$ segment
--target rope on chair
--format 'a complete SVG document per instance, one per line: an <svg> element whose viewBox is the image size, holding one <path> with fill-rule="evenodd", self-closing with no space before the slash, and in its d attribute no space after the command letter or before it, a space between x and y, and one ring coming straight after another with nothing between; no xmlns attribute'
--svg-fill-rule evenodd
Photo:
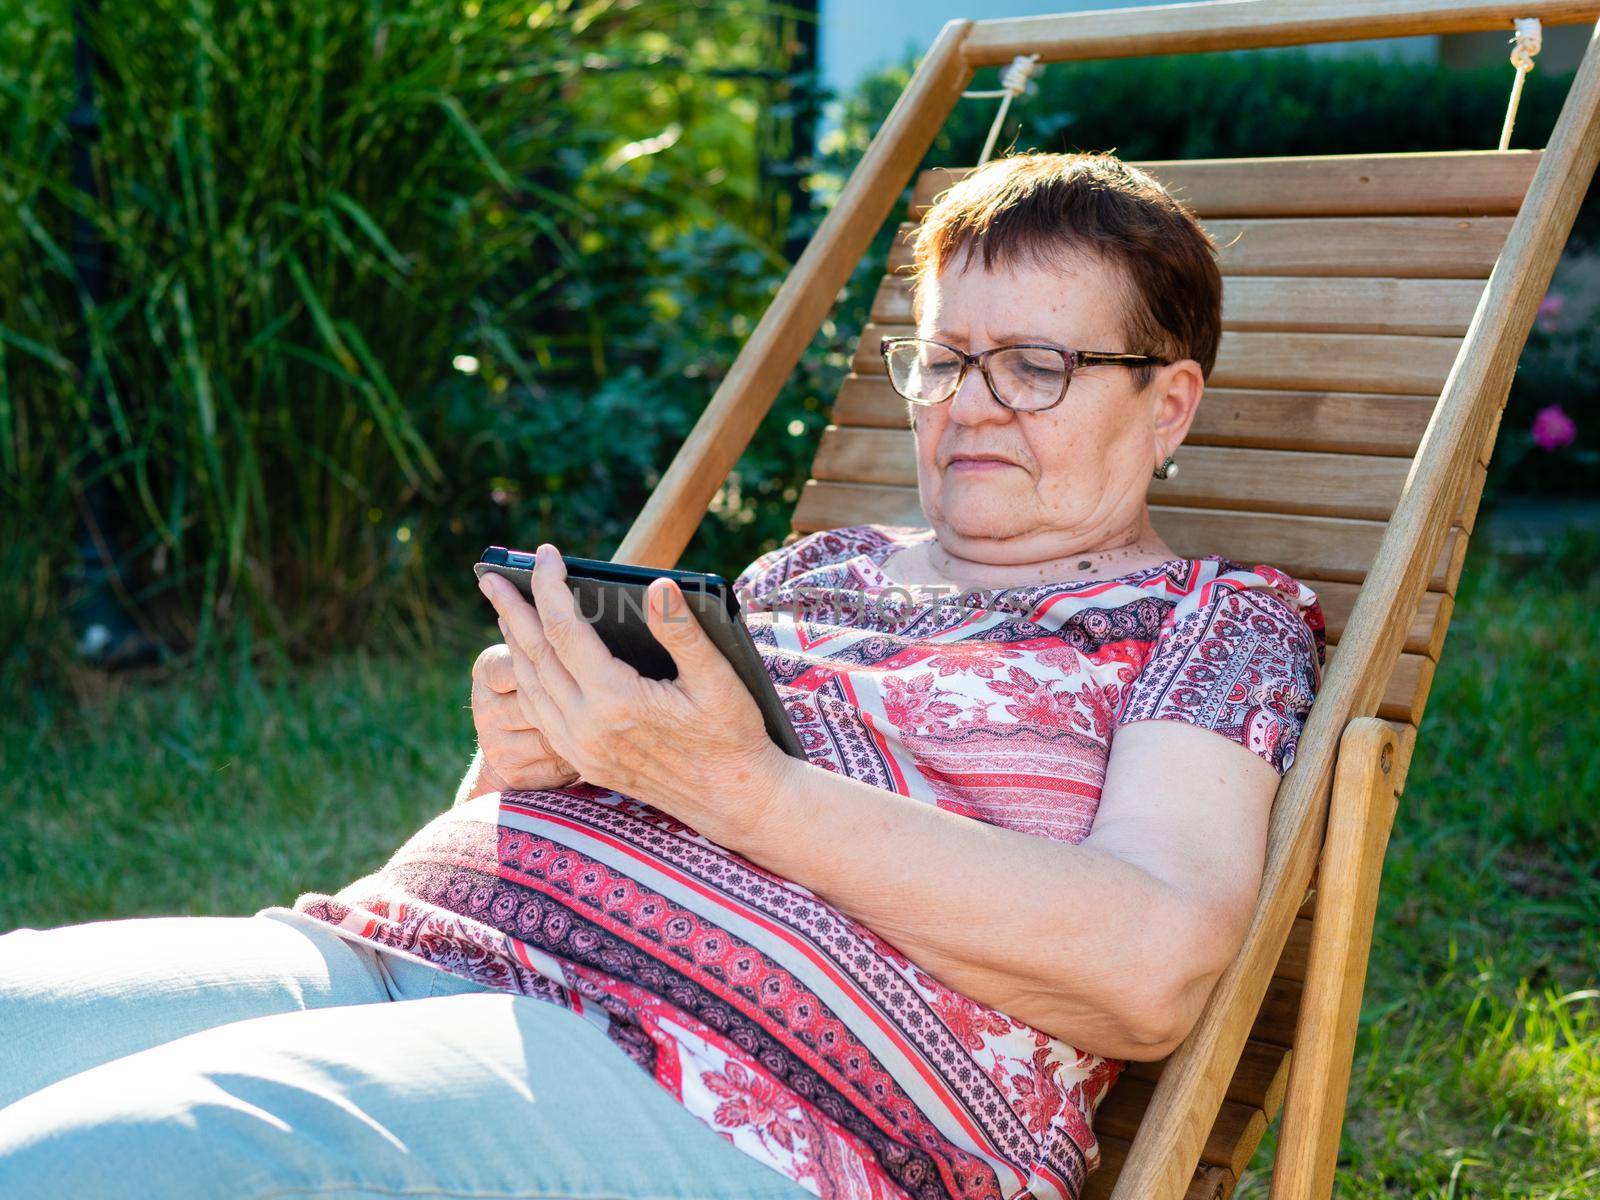
<svg viewBox="0 0 1600 1200"><path fill-rule="evenodd" d="M1542 44L1541 21L1537 18L1518 18L1514 20L1515 30L1510 58L1516 72L1510 95L1509 104L1500 138L1498 149L1503 151L1508 149L1513 125L1526 75L1534 68L1533 56L1539 53Z"/></svg>
<svg viewBox="0 0 1600 1200"><path fill-rule="evenodd" d="M1013 99L1027 89L1032 78L1041 68L1038 54L1018 55L1000 75L1000 89L966 91L962 93L963 98L1002 98L1002 102L990 129L977 165L982 165L990 159L999 132Z"/></svg>

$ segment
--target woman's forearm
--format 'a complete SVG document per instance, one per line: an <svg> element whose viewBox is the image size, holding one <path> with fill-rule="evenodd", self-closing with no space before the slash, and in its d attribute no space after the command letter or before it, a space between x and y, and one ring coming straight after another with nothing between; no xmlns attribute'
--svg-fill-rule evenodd
<svg viewBox="0 0 1600 1200"><path fill-rule="evenodd" d="M988 824L794 759L786 759L775 788L761 799L761 821L705 833L759 865L806 887L898 948L947 987L1086 1050L1117 1057L1156 1057L1165 1052L1170 1022L1167 962L1178 949L1188 911L1173 889L1139 867L1088 846L1067 844Z"/></svg>

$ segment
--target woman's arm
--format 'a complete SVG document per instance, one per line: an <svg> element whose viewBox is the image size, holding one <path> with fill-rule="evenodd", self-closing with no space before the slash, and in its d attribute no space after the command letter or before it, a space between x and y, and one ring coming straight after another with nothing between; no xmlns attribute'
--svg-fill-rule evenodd
<svg viewBox="0 0 1600 1200"><path fill-rule="evenodd" d="M459 805L486 793L505 790L505 785L497 778L485 759L482 749L478 747L467 772L458 788L453 805Z"/></svg>
<svg viewBox="0 0 1600 1200"><path fill-rule="evenodd" d="M1093 832L1077 846L995 826L787 757L773 760L773 786L763 794L759 779L747 784L758 801L743 809L726 805L724 827L699 830L772 872L798 882L880 935L948 987L1090 1052L1118 1058L1149 1059L1169 1054L1193 1026L1215 980L1241 944L1262 875L1267 819L1280 777L1267 762L1218 734L1174 721L1146 721L1123 726L1114 741Z"/></svg>

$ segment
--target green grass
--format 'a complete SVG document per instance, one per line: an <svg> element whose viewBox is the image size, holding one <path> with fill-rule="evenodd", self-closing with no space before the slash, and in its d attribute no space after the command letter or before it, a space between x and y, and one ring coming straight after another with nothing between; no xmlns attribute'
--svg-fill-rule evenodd
<svg viewBox="0 0 1600 1200"><path fill-rule="evenodd" d="M277 682L246 673L189 678L170 685L139 685L113 679L107 691L75 704L36 698L33 711L0 715L0 760L7 764L0 785L0 930L138 915L250 913L270 904L289 904L301 891L331 890L380 866L411 833L450 804L475 748L468 690L475 651L498 636L487 621L474 642L458 634L453 647L385 659L357 652Z"/></svg>
<svg viewBox="0 0 1600 1200"><path fill-rule="evenodd" d="M1592 671L1600 656L1600 581L1593 546L1575 546L1540 569L1473 555L1390 846L1356 1058L1338 1196L1574 1198L1600 1195L1600 819L1600 703ZM0 929L159 913L248 913L308 890L332 890L380 865L407 836L449 803L472 750L467 672L491 629L485 622L458 633L449 645L389 659L350 655L282 682L216 675L159 686L93 678L105 690L74 703L37 697L0 715ZM1264 1198L1270 1169L1270 1134L1239 1194Z"/></svg>

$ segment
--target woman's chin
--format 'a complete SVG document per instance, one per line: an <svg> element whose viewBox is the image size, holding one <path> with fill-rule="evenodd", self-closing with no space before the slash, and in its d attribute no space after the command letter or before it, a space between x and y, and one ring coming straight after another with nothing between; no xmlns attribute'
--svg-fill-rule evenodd
<svg viewBox="0 0 1600 1200"><path fill-rule="evenodd" d="M993 480L979 480L977 472L972 479L944 479L935 496L923 489L923 507L932 524L944 532L961 538L982 539L1011 538L1023 534L1036 525L1036 504L1031 489L1019 486L1009 477L1002 483L1001 476L1027 479L1022 471L995 472Z"/></svg>
<svg viewBox="0 0 1600 1200"><path fill-rule="evenodd" d="M965 539L990 539L1009 538L1025 532L1025 523L1019 519L1023 514L1019 508L998 509L992 506L947 505L942 508L942 525L945 531Z"/></svg>

